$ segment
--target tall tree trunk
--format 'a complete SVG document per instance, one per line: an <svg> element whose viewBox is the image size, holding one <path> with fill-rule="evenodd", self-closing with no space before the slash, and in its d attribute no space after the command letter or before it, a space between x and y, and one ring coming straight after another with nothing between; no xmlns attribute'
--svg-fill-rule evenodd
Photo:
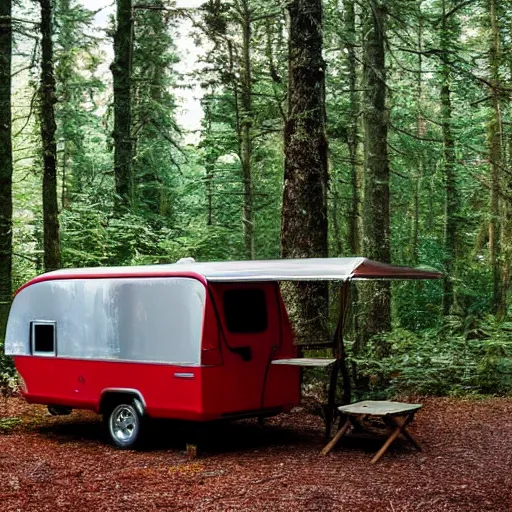
<svg viewBox="0 0 512 512"><path fill-rule="evenodd" d="M327 187L328 177L327 141L325 131L325 63L322 56L323 39L322 32L322 0L293 0L288 4L289 20L289 66L288 115L285 125L285 164L281 238L283 258L324 257L328 255ZM299 342L326 341L327 298L328 290L325 284L298 283L291 286L287 296L291 315L295 323Z"/></svg>
<svg viewBox="0 0 512 512"><path fill-rule="evenodd" d="M168 33L168 15L161 0L153 0L147 8L140 5L132 22L132 49L134 53L130 60L130 74L132 110L131 114L132 126L131 138L132 142L132 163L130 171L132 178L132 204L143 205L149 210L164 216L168 213L169 200L169 190L164 184L164 175L168 172L164 154L172 151L170 147L163 147L161 142L172 143L167 115L169 111L167 102L169 57L167 53L171 44Z"/></svg>
<svg viewBox="0 0 512 512"><path fill-rule="evenodd" d="M453 15L447 18L448 4L449 0L442 0L442 17L440 39L440 43L442 51L441 58L441 89L440 93L441 105L441 115L443 139L443 173L445 192L445 222L444 245L445 256L444 266L446 274L444 281L443 310L444 315L451 314L455 299L453 284L458 244L458 223L459 201L455 167L455 142L452 131L452 107L451 92L452 74L450 66L450 45L454 36Z"/></svg>
<svg viewBox="0 0 512 512"><path fill-rule="evenodd" d="M56 88L53 64L53 46L52 39L53 25L51 0L40 0L41 12L42 56L40 94L40 101L41 107L40 116L41 134L43 154L43 183L42 187L43 201L44 249L44 267L47 272L61 267L58 208L57 173L56 142L56 128L54 107L56 102Z"/></svg>
<svg viewBox="0 0 512 512"><path fill-rule="evenodd" d="M420 214L420 186L424 168L424 154L423 147L417 156L418 166L416 175L413 179L413 208L411 236L410 262L412 266L417 266L419 258L419 232L420 228L419 224ZM423 15L421 11L421 2L418 8L418 30L417 34L418 38L418 69L416 82L417 86L417 135L419 139L425 135L425 122L423 116L423 56L421 52L423 51Z"/></svg>
<svg viewBox="0 0 512 512"><path fill-rule="evenodd" d="M359 93L357 90L356 21L355 4L354 0L343 0L343 4L345 15L344 26L345 24L345 38L347 46L347 53L348 75L350 95L349 98L350 103L349 108L349 120L347 132L347 139L351 170L351 202L349 212L348 240L349 250L351 255L359 255L360 251L360 187L361 172L359 162L359 120L360 102Z"/></svg>
<svg viewBox="0 0 512 512"><path fill-rule="evenodd" d="M4 337L12 290L12 215L13 211L12 198L12 175L13 171L12 152L11 89L11 61L12 39L12 23L11 16L12 4L11 0L3 0L0 4L0 341Z"/></svg>
<svg viewBox="0 0 512 512"><path fill-rule="evenodd" d="M502 243L506 243L506 254L504 259L507 266L506 283L504 288L505 292L505 299L508 303L512 266L512 201L509 199L506 204L505 210L506 228L504 231L507 240ZM501 125L501 152L502 154L501 165L508 169L512 169L512 129L509 125L507 131L507 127L500 117ZM508 45L504 48L500 48L500 65L505 63L501 56L506 57L509 77L512 77L512 45L508 37ZM512 180L509 173L503 173L505 176L506 197L512 198ZM508 102L508 107L510 111L510 96ZM512 30L512 26L509 26L509 35ZM505 46L505 40L500 42ZM512 80L509 80L509 87L512 83Z"/></svg>
<svg viewBox="0 0 512 512"><path fill-rule="evenodd" d="M253 194L252 169L252 154L253 150L252 137L252 73L251 50L252 28L252 15L249 0L241 0L240 3L242 18L242 53L243 53L241 85L241 104L242 108L241 125L241 155L244 191L243 214L244 238L246 257L250 259L255 259L254 235Z"/></svg>
<svg viewBox="0 0 512 512"><path fill-rule="evenodd" d="M338 257L342 257L344 244L343 243L340 220L342 219L342 212L339 206L342 204L342 200L337 179L333 179L333 175L331 170L331 184L332 206L331 220L333 241L330 250L331 256Z"/></svg>
<svg viewBox="0 0 512 512"><path fill-rule="evenodd" d="M207 208L206 217L207 226L212 226L213 222L213 185L214 173L216 158L213 148L208 148L205 158L205 174L206 172L205 181L206 203ZM203 106L206 129L206 138L210 137L212 132L212 115L209 101Z"/></svg>
<svg viewBox="0 0 512 512"><path fill-rule="evenodd" d="M384 262L390 262L390 215L389 168L387 142L388 124L388 114L386 106L385 34L387 17L385 6L379 1L371 1L371 9L366 17L364 25L363 59L364 71L363 119L365 137L364 152L365 168L363 214L363 248L365 257ZM365 317L363 322L365 326L362 342L364 344L374 335L390 329L390 286L388 282L374 282L365 286L363 297ZM380 355L387 353L387 347L382 343L379 347Z"/></svg>
<svg viewBox="0 0 512 512"><path fill-rule="evenodd" d="M351 196L348 214L348 251L351 256L361 256L362 229L361 220L362 185L364 174L362 160L360 134L361 122L360 118L361 102L360 93L358 89L358 60L356 52L358 41L356 26L356 0L342 0L344 17L343 22L343 37L346 48L346 63L348 70L349 99L347 133L347 141L350 163L350 180ZM350 293L351 302L356 306L349 309L351 317L349 324L353 335L358 336L359 330L358 304L359 296L359 289L352 285ZM357 364L352 360L351 369L354 382L359 382ZM343 332L347 335L347 328L342 325ZM356 350L360 347L356 341Z"/></svg>
<svg viewBox="0 0 512 512"><path fill-rule="evenodd" d="M54 52L54 59L57 63L55 67L55 77L60 89L61 104L66 108L72 101L71 90L72 84L71 72L75 63L73 59L74 54L71 50L73 42L72 25L73 14L71 9L70 0L54 0L54 17L60 21L59 32L59 36L56 42L57 46L61 43L61 49L60 56L57 56L57 51ZM64 209L69 206L69 191L68 182L70 179L69 165L70 149L70 141L68 138L68 127L72 120L69 111L62 112L59 119L59 112L57 111L56 116L58 121L61 126L62 134L59 139L63 144L63 149L60 156L57 159L57 165L61 167L61 208Z"/></svg>
<svg viewBox="0 0 512 512"><path fill-rule="evenodd" d="M508 205L501 205L500 199L502 191L502 175L501 171L502 161L502 132L500 94L500 38L498 25L496 0L488 0L489 25L491 30L490 38L489 66L491 82L491 94L492 116L488 124L489 157L491 169L491 216L489 228L489 244L493 283L493 312L501 318L506 312L507 302L506 298L509 281L509 273L507 260L511 259L507 255L510 251L507 246L509 240L510 222L508 222ZM502 219L502 209L506 211Z"/></svg>
<svg viewBox="0 0 512 512"><path fill-rule="evenodd" d="M117 0L117 24L114 39L114 61L111 66L113 78L114 104L114 130L113 134L114 144L114 171L116 192L120 199L119 206L124 207L129 207L133 199L133 179L132 170L133 148L131 133L131 82L133 39L132 0Z"/></svg>

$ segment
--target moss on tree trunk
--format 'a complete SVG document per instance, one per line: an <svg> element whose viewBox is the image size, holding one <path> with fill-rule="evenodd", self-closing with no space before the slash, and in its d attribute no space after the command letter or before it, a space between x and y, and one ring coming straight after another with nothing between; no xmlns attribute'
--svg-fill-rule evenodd
<svg viewBox="0 0 512 512"><path fill-rule="evenodd" d="M12 157L11 86L11 59L12 41L11 0L3 0L0 4L0 341L4 336L6 323L11 299L12 287L12 215L13 211L12 196L12 176L13 168Z"/></svg>
<svg viewBox="0 0 512 512"><path fill-rule="evenodd" d="M285 164L281 238L282 242L282 257L287 258L322 257L328 256L327 233L327 186L328 178L327 141L325 131L325 63L322 56L322 0L292 0L288 6L290 23L289 42L289 67L288 114L285 126ZM327 298L328 290L325 284L296 283L288 287L287 298L291 315L296 327L297 341L307 343L327 341L326 334Z"/></svg>
<svg viewBox="0 0 512 512"><path fill-rule="evenodd" d="M133 43L132 0L117 0L117 23L114 38L114 61L111 67L113 78L114 104L114 129L113 133L114 145L114 171L116 192L120 199L120 205L124 207L130 206L133 198L133 186L132 165L133 151L131 133L132 114L131 109L131 76Z"/></svg>
<svg viewBox="0 0 512 512"><path fill-rule="evenodd" d="M368 258L384 262L390 262L390 216L389 167L387 143L388 127L388 112L386 108L386 86L385 47L386 14L385 7L379 2L372 2L372 7L366 14L363 30L365 35L363 43L363 70L364 92L363 96L364 160L363 240L363 254ZM362 295L364 318L360 325L365 326L360 338L358 348L365 344L370 338L379 333L390 329L390 286L388 282L371 282L364 287ZM387 352L387 348L383 342L378 345L382 356Z"/></svg>

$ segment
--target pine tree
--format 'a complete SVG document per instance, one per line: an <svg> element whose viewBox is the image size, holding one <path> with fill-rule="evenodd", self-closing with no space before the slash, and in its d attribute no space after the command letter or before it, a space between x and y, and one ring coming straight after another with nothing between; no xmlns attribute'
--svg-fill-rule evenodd
<svg viewBox="0 0 512 512"><path fill-rule="evenodd" d="M359 128L360 96L357 83L358 73L356 50L357 43L356 26L356 2L352 0L344 0L344 33L346 41L349 88L350 92L349 121L347 129L347 144L349 153L350 165L351 201L348 218L348 246L351 255L360 255L360 210L361 192L360 188L361 172L358 162L360 158L360 137Z"/></svg>
<svg viewBox="0 0 512 512"><path fill-rule="evenodd" d="M283 258L327 257L328 253L327 234L328 230L327 211L328 164L327 157L328 146L325 129L325 64L322 54L323 43L322 30L322 0L293 0L288 6L290 23L289 40L289 65L288 112L285 128L285 165L281 241ZM323 284L297 283L290 287L288 301L291 314L296 323L296 334L304 343L326 342L327 287Z"/></svg>
<svg viewBox="0 0 512 512"><path fill-rule="evenodd" d="M12 5L11 0L0 1L0 340L3 339L12 292L12 218L13 214L12 187L13 161L12 154L11 86L12 21L11 17Z"/></svg>
<svg viewBox="0 0 512 512"><path fill-rule="evenodd" d="M203 5L201 30L213 45L206 58L211 68L208 78L203 77L203 85L216 88L216 100L222 102L223 116L233 131L234 138L224 136L226 153L235 152L240 162L241 202L244 249L244 257L249 259L257 257L258 251L256 245L257 231L255 220L258 208L258 197L257 184L259 177L254 174L256 155L269 137L281 132L283 120L283 81L274 54L280 51L280 43L284 43L279 27L283 15L282 8L272 2L260 3L250 0L234 0L227 2L210 0ZM274 31L269 25L275 21L279 22ZM231 119L225 117L229 110Z"/></svg>
<svg viewBox="0 0 512 512"><path fill-rule="evenodd" d="M57 191L57 156L55 110L56 96L56 87L53 60L53 44L52 40L53 28L53 13L51 0L40 0L41 14L42 53L41 70L41 79L39 92L40 100L40 122L42 146L43 168L43 185L42 189L43 201L44 249L44 266L46 271L54 270L61 267L60 238Z"/></svg>
<svg viewBox="0 0 512 512"><path fill-rule="evenodd" d="M507 218L511 216L510 211L510 206L502 201L503 191L509 188L503 186L508 180L503 176L502 167L503 148L502 147L503 133L501 95L500 89L501 85L500 69L501 49L498 21L497 3L493 0L488 0L487 4L489 25L490 30L489 45L490 96L492 109L492 115L488 125L489 157L491 172L490 222L489 227L489 244L493 283L492 294L493 310L500 318L506 314L507 304L507 295L510 278L510 250L509 246L510 230L510 223Z"/></svg>
<svg viewBox="0 0 512 512"><path fill-rule="evenodd" d="M171 32L174 26L173 14L165 9L161 1L156 0L151 3L135 9L132 90L133 113L132 120L132 136L134 143L133 173L135 186L134 197L139 208L154 215L168 217L172 216L172 191L179 165L180 144L181 132L175 121L176 103L172 90L176 85L174 66L178 61Z"/></svg>
<svg viewBox="0 0 512 512"><path fill-rule="evenodd" d="M82 193L90 164L87 157L86 139L88 129L98 124L98 117L95 111L95 105L87 108L86 105L103 86L95 76L99 59L95 54L97 44L86 36L86 31L90 30L94 14L82 7L77 0L56 0L55 5L55 13L56 27L54 56L55 62L56 92L57 101L55 111L57 127L56 138L62 149L57 156L62 188L61 203L63 209L70 205L72 192Z"/></svg>
<svg viewBox="0 0 512 512"><path fill-rule="evenodd" d="M390 263L390 176L387 140L388 128L388 112L386 106L386 78L385 47L387 15L386 6L379 0L370 0L363 28L364 37L363 46L363 79L364 87L362 110L364 133L364 190L363 213L363 252L365 257L386 263ZM389 282L375 282L365 285L363 301L365 305L364 331L362 345L374 335L390 329L391 299ZM383 356L387 351L387 346L380 344L380 351Z"/></svg>
<svg viewBox="0 0 512 512"><path fill-rule="evenodd" d="M114 147L114 166L115 188L119 201L119 207L124 208L131 206L133 198L133 173L132 168L133 152L131 128L132 124L132 100L131 91L132 71L133 37L132 0L117 0L116 30L114 36L114 61L111 66L113 78L114 100L114 127L113 131Z"/></svg>
<svg viewBox="0 0 512 512"><path fill-rule="evenodd" d="M454 290L453 286L455 266L458 254L458 219L459 203L455 164L455 141L452 128L453 117L451 84L453 80L452 71L450 66L451 46L455 34L454 15L448 15L452 6L450 0L442 0L442 13L440 27L441 68L440 72L441 84L440 94L443 141L443 170L445 190L445 265L446 277L444 281L443 311L445 315L449 315L454 304Z"/></svg>

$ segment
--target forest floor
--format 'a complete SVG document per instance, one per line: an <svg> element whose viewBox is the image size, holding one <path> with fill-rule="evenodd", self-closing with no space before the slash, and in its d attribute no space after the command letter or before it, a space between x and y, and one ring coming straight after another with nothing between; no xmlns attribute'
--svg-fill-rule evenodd
<svg viewBox="0 0 512 512"><path fill-rule="evenodd" d="M184 432L170 430L168 424L158 425L145 451L119 451L106 444L100 417L88 412L74 412L68 417L51 417L42 406L30 406L18 398L0 398L0 511L9 511L189 511L352 511L402 512L409 511L510 511L512 502L512 399L493 398L477 400L427 398L410 429L424 445L423 453L416 452L404 442L396 442L374 467L369 464L375 445L367 441L346 439L327 457L318 456L323 444L322 421L302 410L268 420L263 428L253 420L216 426L203 441L203 452L198 459L191 461L185 456Z"/></svg>

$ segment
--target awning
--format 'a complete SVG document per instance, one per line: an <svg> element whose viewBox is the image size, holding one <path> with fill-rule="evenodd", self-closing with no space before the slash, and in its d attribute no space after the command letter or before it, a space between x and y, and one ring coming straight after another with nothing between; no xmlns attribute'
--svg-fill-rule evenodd
<svg viewBox="0 0 512 512"><path fill-rule="evenodd" d="M335 281L381 279L437 279L442 277L441 273L431 269L419 269L390 265L359 257L357 258L315 258L268 260L205 262L196 262L189 258L173 264L139 266L62 269L41 275L28 282L23 288L41 281L75 279L150 277L193 277L212 282L248 282L281 281Z"/></svg>
<svg viewBox="0 0 512 512"><path fill-rule="evenodd" d="M417 269L386 264L359 257L360 258L317 258L241 261L234 261L203 263L188 262L172 265L172 267L180 266L185 270L199 273L212 282L240 282L263 281L316 281L360 279L437 279L443 276L435 270Z"/></svg>

